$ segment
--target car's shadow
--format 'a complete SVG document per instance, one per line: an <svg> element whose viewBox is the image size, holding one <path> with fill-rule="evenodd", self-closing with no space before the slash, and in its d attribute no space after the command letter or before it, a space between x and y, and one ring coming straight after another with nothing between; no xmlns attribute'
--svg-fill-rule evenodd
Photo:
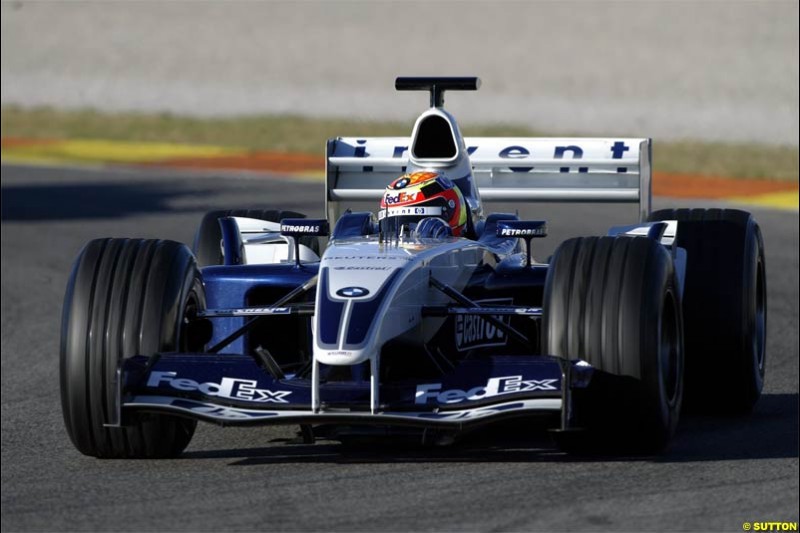
<svg viewBox="0 0 800 533"><path fill-rule="evenodd" d="M208 197L214 192L207 188L189 188L177 182L145 182L126 181L122 182L94 183L65 182L30 185L10 185L2 187L2 221L49 221L87 219L113 219L142 214L154 214L197 211L197 208L181 208L174 205L175 200L188 196L197 197Z"/></svg>
<svg viewBox="0 0 800 533"><path fill-rule="evenodd" d="M607 461L648 461L669 463L680 462L741 460L798 457L798 394L769 394L762 396L752 415L726 417L685 415L671 448L660 455L641 456L592 455L583 457L562 453L556 449L548 433L510 423L492 427L472 434L452 445L440 447L394 441L387 438L347 445L324 440L314 444L291 444L284 440L265 447L186 452L182 457L186 459L232 459L231 466L302 463L338 463L343 464L408 462L412 463L473 462L485 463Z"/></svg>
<svg viewBox="0 0 800 533"><path fill-rule="evenodd" d="M671 462L765 459L798 457L798 393L789 394L766 394L761 397L752 413L745 416L729 416L723 417L688 415L682 421L679 433L669 452L659 458L660 461Z"/></svg>

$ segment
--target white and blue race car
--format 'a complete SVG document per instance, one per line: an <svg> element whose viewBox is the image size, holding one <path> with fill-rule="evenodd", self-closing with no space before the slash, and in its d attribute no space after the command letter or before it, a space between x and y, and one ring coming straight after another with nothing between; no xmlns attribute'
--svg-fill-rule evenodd
<svg viewBox="0 0 800 533"><path fill-rule="evenodd" d="M64 417L71 440L80 452L95 457L169 457L179 455L190 442L198 420L225 425L300 424L306 438L329 428L419 428L420 434L452 436L508 418L522 417L553 429L558 444L568 451L659 451L671 441L683 403L705 411L744 411L755 405L765 377L766 285L763 242L758 225L748 212L719 209L651 210L651 140L644 138L465 138L443 104L446 90L477 90L478 78L397 78L397 90L430 90L431 106L417 120L410 138L332 138L327 144L326 219L309 219L298 213L275 210L214 211L204 216L192 249L173 241L107 238L90 241L77 258L66 290L61 335L61 394ZM512 213L484 213L483 201L638 202L640 221L610 229L606 235L570 239L560 244L547 265L531 259L531 243L547 234L544 220L520 220ZM352 204L374 200L377 212L350 210Z"/></svg>

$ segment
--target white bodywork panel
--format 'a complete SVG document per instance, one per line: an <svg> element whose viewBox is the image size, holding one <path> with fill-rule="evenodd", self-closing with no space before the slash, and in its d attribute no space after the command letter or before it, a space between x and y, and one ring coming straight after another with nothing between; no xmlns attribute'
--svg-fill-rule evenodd
<svg viewBox="0 0 800 533"><path fill-rule="evenodd" d="M278 223L243 217L234 217L242 239L245 264L271 264L295 261L293 238L280 235L280 224ZM301 262L314 262L319 261L319 256L307 246L301 244L299 248Z"/></svg>
<svg viewBox="0 0 800 533"><path fill-rule="evenodd" d="M397 337L419 325L421 305L442 305L448 301L444 295L430 287L429 279L432 275L441 282L460 290L480 263L485 250L473 242L454 238L449 241L441 242L426 246L416 243L399 241L380 243L375 239L332 245L323 256L320 269L327 277L327 296L332 301L345 304L336 343L324 343L319 334L315 335L314 356L321 363L334 365L354 365L366 360L376 354L387 340ZM387 294L376 311L375 319L363 341L353 344L346 342L353 305L376 297L389 281L393 285L387 288ZM349 287L357 287L368 291L362 296L342 296L338 294ZM321 311L320 299L323 295L318 291L316 310Z"/></svg>

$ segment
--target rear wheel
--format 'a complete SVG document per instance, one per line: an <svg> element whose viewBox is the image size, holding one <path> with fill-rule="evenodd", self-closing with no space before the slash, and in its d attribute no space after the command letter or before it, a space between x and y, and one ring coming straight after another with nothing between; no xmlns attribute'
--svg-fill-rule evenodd
<svg viewBox="0 0 800 533"><path fill-rule="evenodd" d="M765 373L767 308L766 275L763 239L758 225L750 213L732 209L669 209L653 212L649 220L675 220L679 222L675 244L687 252L686 279L683 302L683 312L685 319L686 373L686 406L693 410L711 412L748 412L761 395Z"/></svg>
<svg viewBox="0 0 800 533"><path fill-rule="evenodd" d="M595 370L589 387L572 391L574 424L584 431L562 435L558 443L569 451L593 451L655 452L664 449L677 427L683 388L683 360L681 308L672 259L668 251L653 239L627 237L589 237L566 240L554 253L545 287L542 338L542 353L587 361Z"/></svg>
<svg viewBox="0 0 800 533"><path fill-rule="evenodd" d="M122 360L135 355L149 356L156 352L179 351L202 351L205 340L192 334L185 324L189 315L205 307L204 291L194 257L186 246L173 241L132 239L96 239L86 245L75 262L67 287L62 316L60 370L62 409L67 430L74 445L82 454L103 458L153 458L178 456L189 443L196 427L196 421L159 414L140 415L121 428L104 426L113 419L117 403L117 369Z"/></svg>
<svg viewBox="0 0 800 533"><path fill-rule="evenodd" d="M220 218L229 217L243 217L278 223L285 218L305 218L305 215L298 212L283 210L245 209L231 209L227 210L217 210L208 212L203 218L194 239L193 250L199 266L221 265L224 261L221 248L222 232L218 222ZM320 250L318 238L309 236L300 237L300 243L310 248L318 255Z"/></svg>

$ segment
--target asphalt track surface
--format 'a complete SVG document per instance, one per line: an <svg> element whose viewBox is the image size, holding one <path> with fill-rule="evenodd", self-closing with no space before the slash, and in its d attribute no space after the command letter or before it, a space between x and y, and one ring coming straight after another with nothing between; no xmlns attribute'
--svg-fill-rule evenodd
<svg viewBox="0 0 800 533"><path fill-rule="evenodd" d="M278 206L321 215L322 185L232 175L221 179L151 170L76 170L2 166L2 530L573 530L704 530L741 531L743 521L798 521L798 216L796 212L756 211L766 242L769 298L768 372L765 393L752 416L732 418L684 417L671 450L660 457L571 459L551 449L547 436L517 425L449 447L428 449L386 443L355 449L324 441L311 445L290 444L297 428L224 429L202 424L187 452L180 459L155 461L102 461L80 455L72 446L63 427L58 390L58 333L63 292L72 260L86 240L107 236L159 237L189 242L204 210L220 207ZM551 205L523 209L520 214L550 219L551 236L537 255L543 256L565 236L602 233L610 224L631 221L634 208L580 205L568 207ZM672 204L658 199L656 207Z"/></svg>

